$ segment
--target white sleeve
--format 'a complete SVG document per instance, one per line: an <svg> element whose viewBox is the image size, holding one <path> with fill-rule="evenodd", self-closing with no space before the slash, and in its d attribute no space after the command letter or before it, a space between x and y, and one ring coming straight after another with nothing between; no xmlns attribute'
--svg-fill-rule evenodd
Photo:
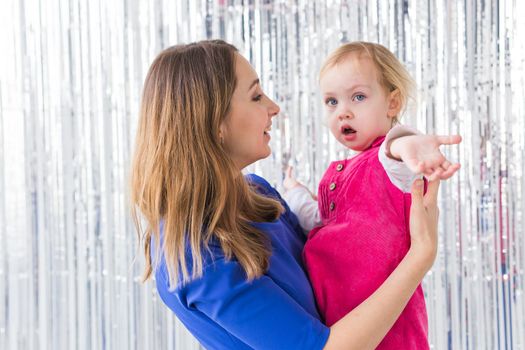
<svg viewBox="0 0 525 350"><path fill-rule="evenodd" d="M416 179L421 178L421 175L415 174L401 161L392 158L390 151L390 145L392 141L400 137L405 136L420 134L418 131L407 126L399 125L391 129L386 136L385 140L381 145L379 150L378 157L380 162L383 166L391 182L403 192L407 193L411 192L411 188L412 184Z"/></svg>
<svg viewBox="0 0 525 350"><path fill-rule="evenodd" d="M315 227L322 224L317 201L312 196L309 190L303 186L297 186L287 191L283 195L292 212L296 215L303 230L307 233Z"/></svg>

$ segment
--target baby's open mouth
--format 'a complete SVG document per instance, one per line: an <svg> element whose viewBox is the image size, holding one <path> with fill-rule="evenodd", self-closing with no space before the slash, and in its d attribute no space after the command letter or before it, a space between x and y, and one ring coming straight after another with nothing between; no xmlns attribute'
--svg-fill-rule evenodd
<svg viewBox="0 0 525 350"><path fill-rule="evenodd" d="M345 135L347 135L355 133L356 131L349 126L345 126L341 127L341 132Z"/></svg>

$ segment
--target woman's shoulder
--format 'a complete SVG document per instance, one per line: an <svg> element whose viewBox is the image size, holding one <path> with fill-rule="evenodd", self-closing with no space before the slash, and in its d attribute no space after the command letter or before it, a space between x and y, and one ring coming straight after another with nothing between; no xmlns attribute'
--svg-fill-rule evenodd
<svg viewBox="0 0 525 350"><path fill-rule="evenodd" d="M248 182L250 184L256 188L258 192L267 195L278 195L278 193L275 189L267 180L260 176L252 173L245 175L245 178Z"/></svg>
<svg viewBox="0 0 525 350"><path fill-rule="evenodd" d="M164 246L163 248L164 238L163 225L161 225L161 233L159 242L156 242L154 238L151 238L150 253L151 261L153 262L155 272L163 275L165 280L168 281L168 271L166 263L166 258L164 254ZM214 265L218 262L222 261L225 257L222 247L216 238L212 237L207 244L202 244L200 247L200 257L202 260L202 268L205 269L210 265ZM194 266L194 258L193 260L194 253L188 240L185 241L184 258L186 263L186 267L190 276L192 275ZM183 284L180 274L178 284Z"/></svg>
<svg viewBox="0 0 525 350"><path fill-rule="evenodd" d="M258 193L268 197L271 197L279 201L284 205L286 205L281 195L267 180L260 176L252 173L244 176L247 181Z"/></svg>

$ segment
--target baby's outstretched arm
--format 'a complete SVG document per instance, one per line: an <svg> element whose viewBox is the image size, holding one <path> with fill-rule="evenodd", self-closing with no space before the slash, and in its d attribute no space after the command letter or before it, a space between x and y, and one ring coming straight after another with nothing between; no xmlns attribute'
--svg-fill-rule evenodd
<svg viewBox="0 0 525 350"><path fill-rule="evenodd" d="M417 135L402 136L391 141L389 150L391 156L404 162L409 169L414 173L425 175L430 181L438 179L449 179L460 167L460 163L453 163L446 158L440 150L439 147L443 145L452 145L461 143L461 135L449 135L445 136L416 134Z"/></svg>

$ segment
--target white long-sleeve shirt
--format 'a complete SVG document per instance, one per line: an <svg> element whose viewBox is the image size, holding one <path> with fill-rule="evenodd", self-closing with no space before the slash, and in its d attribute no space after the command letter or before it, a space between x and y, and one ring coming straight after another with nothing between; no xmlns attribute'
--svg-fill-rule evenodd
<svg viewBox="0 0 525 350"><path fill-rule="evenodd" d="M419 134L417 130L407 126L397 125L388 132L384 141L380 147L378 155L380 163L382 164L391 182L402 191L406 193L410 192L412 184L416 179L421 178L421 175L413 173L403 162L389 157L390 153L390 145L392 141L400 137L405 136ZM307 187L301 185L293 188L285 192L283 196L291 209L296 215L303 230L307 233L313 228L322 224L317 201L313 198L312 194Z"/></svg>

